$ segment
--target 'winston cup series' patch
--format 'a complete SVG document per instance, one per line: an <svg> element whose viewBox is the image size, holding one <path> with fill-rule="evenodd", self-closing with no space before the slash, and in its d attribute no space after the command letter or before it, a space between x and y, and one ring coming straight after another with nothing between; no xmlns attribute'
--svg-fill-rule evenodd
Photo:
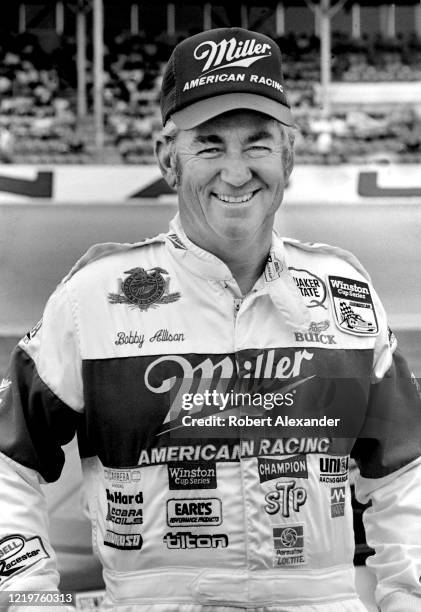
<svg viewBox="0 0 421 612"><path fill-rule="evenodd" d="M378 334L378 324L376 314L371 295L369 285L362 281L336 276L328 276L328 284L333 303L335 316L335 321L339 329L347 333L355 335L366 335L373 336Z"/></svg>

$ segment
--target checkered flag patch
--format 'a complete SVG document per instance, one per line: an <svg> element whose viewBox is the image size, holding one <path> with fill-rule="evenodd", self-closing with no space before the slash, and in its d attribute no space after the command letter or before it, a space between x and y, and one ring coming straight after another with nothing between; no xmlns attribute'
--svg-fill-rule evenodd
<svg viewBox="0 0 421 612"><path fill-rule="evenodd" d="M354 312L350 306L345 302L341 302L340 305L340 312L342 317L342 321L346 321L351 317L356 316Z"/></svg>

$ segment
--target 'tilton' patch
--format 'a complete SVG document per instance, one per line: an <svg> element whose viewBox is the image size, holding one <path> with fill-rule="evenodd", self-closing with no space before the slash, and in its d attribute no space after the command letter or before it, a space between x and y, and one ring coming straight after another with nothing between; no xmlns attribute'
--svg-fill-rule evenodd
<svg viewBox="0 0 421 612"><path fill-rule="evenodd" d="M339 329L347 333L360 336L365 335L373 336L378 334L378 325L377 318L370 291L369 285L361 281L335 276L328 276L328 280L329 288L333 303L335 315L335 321Z"/></svg>

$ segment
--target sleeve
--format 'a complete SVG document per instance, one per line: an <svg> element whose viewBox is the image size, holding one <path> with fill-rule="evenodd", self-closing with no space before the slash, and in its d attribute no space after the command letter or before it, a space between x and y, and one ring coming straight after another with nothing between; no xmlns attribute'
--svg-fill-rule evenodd
<svg viewBox="0 0 421 612"><path fill-rule="evenodd" d="M0 386L0 591L19 590L56 591L59 581L54 554L48 539L48 523L46 503L40 485L43 481L51 482L58 479L64 463L64 454L61 447L72 439L83 410L80 354L72 310L65 285L60 285L47 303L42 321L20 341L12 354L8 371Z"/></svg>
<svg viewBox="0 0 421 612"><path fill-rule="evenodd" d="M376 600L382 612L414 612L421 609L421 397L418 383L397 349L397 343L393 333L388 331L384 309L378 301L377 308L380 331L376 344L367 420L352 453L361 471L356 483L356 498L363 503L372 502L363 517L368 544L375 550L375 554L367 559L367 565L373 569L377 577Z"/></svg>

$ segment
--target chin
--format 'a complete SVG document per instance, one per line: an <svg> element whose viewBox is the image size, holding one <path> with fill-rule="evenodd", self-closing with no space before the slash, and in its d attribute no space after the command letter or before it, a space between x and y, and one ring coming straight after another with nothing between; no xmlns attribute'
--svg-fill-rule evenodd
<svg viewBox="0 0 421 612"><path fill-rule="evenodd" d="M233 227L225 227L216 233L223 239L232 241L236 241L249 239L253 236L255 232L250 228L242 228L237 226Z"/></svg>

